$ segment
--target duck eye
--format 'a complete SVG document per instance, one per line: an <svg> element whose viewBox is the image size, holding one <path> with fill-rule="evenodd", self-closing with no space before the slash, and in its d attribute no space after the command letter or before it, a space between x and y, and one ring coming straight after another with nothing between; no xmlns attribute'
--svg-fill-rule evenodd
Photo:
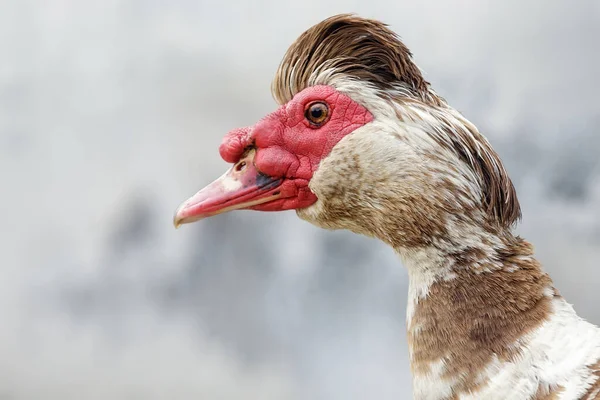
<svg viewBox="0 0 600 400"><path fill-rule="evenodd" d="M323 125L328 120L329 114L329 108L327 104L322 102L313 102L308 105L305 110L305 117L313 127L319 127Z"/></svg>

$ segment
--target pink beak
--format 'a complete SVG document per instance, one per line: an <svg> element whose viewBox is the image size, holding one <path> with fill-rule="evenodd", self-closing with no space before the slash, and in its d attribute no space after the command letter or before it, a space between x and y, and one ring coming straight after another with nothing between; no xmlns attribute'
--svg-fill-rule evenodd
<svg viewBox="0 0 600 400"><path fill-rule="evenodd" d="M235 210L247 209L257 205L273 201L281 197L280 187L283 179L270 177L261 173L254 164L255 150L251 150L239 161L222 176L198 192L179 206L174 215L174 224L176 228L183 224L197 221L204 218Z"/></svg>

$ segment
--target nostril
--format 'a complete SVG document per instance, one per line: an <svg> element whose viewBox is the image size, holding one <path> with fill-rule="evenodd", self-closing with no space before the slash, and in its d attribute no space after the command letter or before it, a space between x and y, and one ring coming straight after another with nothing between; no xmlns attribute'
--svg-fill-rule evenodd
<svg viewBox="0 0 600 400"><path fill-rule="evenodd" d="M243 171L246 167L247 165L245 161L242 161L235 165L235 171L239 172Z"/></svg>

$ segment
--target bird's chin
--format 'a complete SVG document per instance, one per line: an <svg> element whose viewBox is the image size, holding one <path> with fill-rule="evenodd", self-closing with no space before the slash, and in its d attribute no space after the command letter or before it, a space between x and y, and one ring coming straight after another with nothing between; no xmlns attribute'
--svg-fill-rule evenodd
<svg viewBox="0 0 600 400"><path fill-rule="evenodd" d="M339 221L329 218L327 213L323 206L323 202L317 201L314 203L307 207L299 208L295 210L298 217L303 220L323 229L332 230L344 229L344 227L340 226Z"/></svg>

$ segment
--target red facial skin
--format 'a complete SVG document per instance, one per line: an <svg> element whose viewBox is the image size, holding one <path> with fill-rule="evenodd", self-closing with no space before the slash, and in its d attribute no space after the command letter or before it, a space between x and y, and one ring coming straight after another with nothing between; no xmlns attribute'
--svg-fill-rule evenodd
<svg viewBox="0 0 600 400"><path fill-rule="evenodd" d="M250 209L264 211L278 211L308 207L318 200L310 190L308 184L320 162L342 138L358 128L372 121L373 117L369 111L345 95L328 86L315 86L306 89L299 93L290 101L272 113L266 116L253 126L234 130L226 135L219 149L221 157L228 163L237 163L251 148L255 149L253 168L247 168L248 172L235 177L243 184L244 199L236 202L236 192L220 187L214 190L218 180L197 194L198 200L194 202L194 196L181 206L175 217L176 225L219 213L219 206L227 211L234 209ZM310 123L305 116L305 110L311 104L316 101L326 103L329 108L328 120L318 127ZM250 188L254 187L253 201L265 197L265 203L245 206ZM257 185L257 172L266 182L271 178L271 184ZM273 200L266 199L272 195Z"/></svg>

